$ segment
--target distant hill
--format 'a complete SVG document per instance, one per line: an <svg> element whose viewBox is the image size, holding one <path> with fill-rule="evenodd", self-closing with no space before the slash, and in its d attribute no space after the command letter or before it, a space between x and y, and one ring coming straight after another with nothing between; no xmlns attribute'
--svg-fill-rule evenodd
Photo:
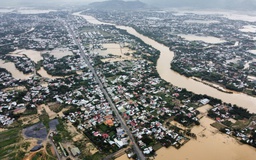
<svg viewBox="0 0 256 160"><path fill-rule="evenodd" d="M90 3L89 5L91 8L103 10L133 10L144 9L148 7L146 4L138 0L132 1L115 0L107 0L109 1L98 2Z"/></svg>

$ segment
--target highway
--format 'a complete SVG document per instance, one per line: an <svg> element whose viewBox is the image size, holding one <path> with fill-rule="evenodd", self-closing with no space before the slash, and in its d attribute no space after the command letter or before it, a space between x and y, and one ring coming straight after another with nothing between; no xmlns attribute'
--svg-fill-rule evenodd
<svg viewBox="0 0 256 160"><path fill-rule="evenodd" d="M68 23L64 23L67 25L69 34L71 34L74 40L80 51L81 56L83 57L88 66L90 70L93 74L97 83L98 83L100 88L105 96L107 100L115 114L117 119L121 124L122 128L124 129L129 137L132 144L132 147L135 153L136 153L139 160L144 160L146 159L144 155L138 146L131 132L127 126L121 115L120 115L113 102L103 85L96 72L94 68L90 63L87 56L86 55L84 51L81 46L80 42L79 41L76 37L77 37L73 30Z"/></svg>

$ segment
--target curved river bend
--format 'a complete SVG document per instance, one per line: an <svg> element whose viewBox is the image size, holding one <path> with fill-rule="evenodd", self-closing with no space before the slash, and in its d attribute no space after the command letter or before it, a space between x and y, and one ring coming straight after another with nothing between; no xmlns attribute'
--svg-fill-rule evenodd
<svg viewBox="0 0 256 160"><path fill-rule="evenodd" d="M147 44L150 45L156 49L160 51L160 56L157 62L157 66L156 67L159 74L161 78L168 82L169 82L175 86L181 87L193 92L197 94L205 94L212 97L220 99L224 102L228 103L235 104L242 107L247 109L251 112L256 113L256 98L247 95L242 93L238 93L230 94L222 92L214 88L197 81L194 80L181 75L178 73L170 69L170 64L174 57L174 52L170 51L168 47L161 44L152 39L145 36L139 33L134 29L131 27L124 26L120 26L113 24L101 22L91 16L82 15L79 13L75 13L72 15L80 16L84 18L90 23L99 25L102 24L109 25L113 25L118 28L121 29L126 30L128 33L133 35L139 38Z"/></svg>

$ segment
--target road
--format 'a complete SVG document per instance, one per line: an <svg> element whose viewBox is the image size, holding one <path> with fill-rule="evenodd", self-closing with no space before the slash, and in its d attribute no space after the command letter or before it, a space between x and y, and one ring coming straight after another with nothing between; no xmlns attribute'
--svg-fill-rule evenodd
<svg viewBox="0 0 256 160"><path fill-rule="evenodd" d="M49 139L49 141L53 147L58 160L61 160L62 159L61 156L60 156L58 151L51 138L47 138Z"/></svg>
<svg viewBox="0 0 256 160"><path fill-rule="evenodd" d="M127 126L121 115L119 113L117 109L112 101L112 100L107 92L98 76L94 68L90 63L87 56L86 55L84 51L81 46L80 42L79 41L76 37L77 37L72 29L68 23L64 23L67 25L68 29L68 31L72 36L74 40L80 51L81 56L83 57L89 68L92 73L93 73L94 77L99 85L99 86L106 98L111 107L120 123L121 123L122 128L124 129L129 137L131 142L132 142L132 147L136 154L139 159L140 160L145 160L145 156L144 155L138 146L131 132Z"/></svg>

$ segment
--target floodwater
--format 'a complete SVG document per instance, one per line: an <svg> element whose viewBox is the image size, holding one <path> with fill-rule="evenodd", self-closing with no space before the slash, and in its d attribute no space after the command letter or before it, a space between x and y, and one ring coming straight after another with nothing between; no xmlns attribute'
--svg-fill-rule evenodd
<svg viewBox="0 0 256 160"><path fill-rule="evenodd" d="M256 55L256 50L249 50L248 52L252 53L252 54Z"/></svg>
<svg viewBox="0 0 256 160"><path fill-rule="evenodd" d="M21 57L25 55L29 58L36 63L41 60L43 60L43 57L41 56L41 52L36 51L32 50L28 50L22 49L24 50L17 50L13 52L10 53L11 56L19 56ZM24 74L16 69L15 65L11 62L6 63L5 64L3 60L0 60L0 67L6 68L9 72L11 72L13 77L17 79L27 79L33 75L31 74ZM57 58L61 58L67 55L73 55L73 53L67 49L65 48L58 48L49 53ZM52 76L47 73L42 66L37 72L39 74L43 77L51 79L62 78L64 77L56 76Z"/></svg>
<svg viewBox="0 0 256 160"><path fill-rule="evenodd" d="M23 49L21 50L17 50L9 54L20 55L25 55L29 58L36 63L41 60L43 60L43 59L40 52L32 50L27 50Z"/></svg>
<svg viewBox="0 0 256 160"><path fill-rule="evenodd" d="M42 66L37 72L38 74L45 78L54 79L58 78L62 78L64 77L57 76L53 76L47 73L46 71Z"/></svg>
<svg viewBox="0 0 256 160"><path fill-rule="evenodd" d="M41 56L41 52L32 50L27 50L23 49L21 50L17 50L9 54L13 55L17 55L15 56L22 55L20 56L25 55L29 58L36 63L41 60L43 60L43 57ZM65 56L72 55L74 54L67 48L57 48L48 53L58 59L59 59ZM32 27L31 31L33 29Z"/></svg>
<svg viewBox="0 0 256 160"><path fill-rule="evenodd" d="M120 57L109 58L105 58L101 60L104 62L114 62L128 60L134 60L135 58L130 55L125 55L125 53L130 53L131 55L134 51L129 49L128 47L121 47L120 44L116 43L106 43L101 45L103 46L102 47L106 49L102 50L100 49L96 49L93 51L100 54L98 55L105 56L106 56L110 54L117 56L119 56Z"/></svg>
<svg viewBox="0 0 256 160"><path fill-rule="evenodd" d="M234 20L239 20L251 22L256 22L256 17L254 16L247 15L238 13L224 13L223 16L229 19Z"/></svg>
<svg viewBox="0 0 256 160"><path fill-rule="evenodd" d="M255 159L256 153L256 149L247 145L242 145L235 139L227 135L221 133L216 129L210 126L214 121L204 116L200 121L202 126L194 127L192 130L193 133L197 134L197 140L191 140L183 146L178 150L173 147L167 148L169 149L164 148L164 147L157 151L157 155L156 160L168 160L172 159L179 160L201 160L205 159L210 160L251 160Z"/></svg>
<svg viewBox="0 0 256 160"><path fill-rule="evenodd" d="M181 36L179 37L186 39L184 40L193 41L202 41L206 43L215 44L227 42L225 40L221 40L220 38L209 36L200 36L189 34L180 34L177 36Z"/></svg>
<svg viewBox="0 0 256 160"><path fill-rule="evenodd" d="M114 43L105 43L107 44L102 44L103 48L107 49L106 50L102 50L98 49L96 51L100 54L98 55L107 56L109 54L111 54L119 56L126 56L123 54L127 53L131 53L135 52L131 50L127 47L120 47L120 44Z"/></svg>
<svg viewBox="0 0 256 160"><path fill-rule="evenodd" d="M254 76L248 76L248 79L254 81L256 81L256 77Z"/></svg>
<svg viewBox="0 0 256 160"><path fill-rule="evenodd" d="M88 22L96 25L102 25L100 24L110 25L114 25L114 24L102 22L91 16L85 15L81 15L81 12L75 12L77 13L73 13L73 15L78 16L80 16L87 20Z"/></svg>
<svg viewBox="0 0 256 160"><path fill-rule="evenodd" d="M24 14L39 14L53 12L57 10L43 10L29 9L21 9L17 11L19 12L17 13Z"/></svg>
<svg viewBox="0 0 256 160"><path fill-rule="evenodd" d="M203 117L200 121L201 125L193 127L191 131L197 135L197 140L191 140L183 146L178 150L172 147L168 148L169 149L164 148L164 147L157 151L157 155L156 160L167 160L171 159L180 160L202 160L200 159L214 160L218 159L219 160L253 160L256 155L256 149L248 145L244 145L240 144L237 140L227 135L221 133L216 129L209 125L215 122L215 121L207 117ZM206 105L199 108L198 109L204 116L212 106Z"/></svg>
<svg viewBox="0 0 256 160"><path fill-rule="evenodd" d="M245 32L249 32L256 33L256 26L250 25L246 25L245 27L244 25L242 29L239 29L240 31Z"/></svg>
<svg viewBox="0 0 256 160"><path fill-rule="evenodd" d="M256 22L256 19L255 12L244 12L228 11L214 10L216 11L210 10L184 10L176 9L172 9L173 12L173 10L178 13L175 14L178 15L185 15L191 13L201 15L218 15L219 17L223 17L227 18L231 20L238 20L252 22Z"/></svg>
<svg viewBox="0 0 256 160"><path fill-rule="evenodd" d="M244 145L240 144L237 140L227 135L221 133L216 129L209 125L215 122L215 121L207 117L203 117L200 121L201 125L195 127L190 131L197 135L197 140L192 139L179 149L178 150L173 147L167 148L163 147L156 152L157 155L154 160L212 160L251 160L255 159L256 153L256 149L248 145ZM204 115L211 107L210 105L206 105L199 108L200 112ZM116 159L119 160L129 160L126 154Z"/></svg>
<svg viewBox="0 0 256 160"><path fill-rule="evenodd" d="M179 87L184 88L197 94L206 94L212 97L218 98L227 103L236 104L247 109L251 112L256 113L256 98L247 95L242 93L236 93L230 94L222 92L214 88L200 82L198 82L190 78L185 77L170 69L170 64L174 57L174 52L169 50L169 48L159 43L154 40L147 37L139 33L134 29L130 27L124 26L116 26L117 28L126 30L128 33L133 35L139 38L145 42L145 43L150 45L160 51L160 56L157 62L157 66L156 67L159 74L161 78L168 82L169 82L174 85ZM93 17L91 16L84 16L79 14L81 13L75 13L74 15L82 16L84 18L89 22L95 24L109 24L107 23L102 23Z"/></svg>
<svg viewBox="0 0 256 160"><path fill-rule="evenodd" d="M20 72L20 71L16 69L15 64L12 62L7 62L7 64L4 60L0 59L0 67L3 68L4 68L11 73L13 78L18 79L27 79L33 75L31 74L23 74L23 72Z"/></svg>
<svg viewBox="0 0 256 160"><path fill-rule="evenodd" d="M59 59L66 56L70 55L74 55L73 54L71 51L70 52L68 48L57 48L53 50L48 54L55 56L54 57L58 59Z"/></svg>

